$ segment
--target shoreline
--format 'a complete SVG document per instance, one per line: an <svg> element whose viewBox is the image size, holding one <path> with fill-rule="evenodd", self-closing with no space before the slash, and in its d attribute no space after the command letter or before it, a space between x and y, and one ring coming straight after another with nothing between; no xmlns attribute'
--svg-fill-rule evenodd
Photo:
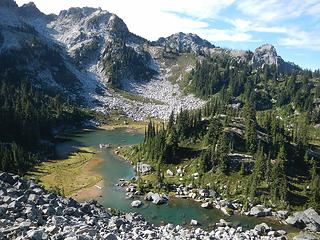
<svg viewBox="0 0 320 240"><path fill-rule="evenodd" d="M101 196L101 192L104 187L104 180L102 180L98 182L95 185L81 189L75 193L70 196L68 196L72 198L79 202L87 201L88 200L97 198Z"/></svg>
<svg viewBox="0 0 320 240"><path fill-rule="evenodd" d="M78 200L86 200L100 196L100 191L93 191L100 188L94 187L96 185L102 189L104 184L102 176L95 171L94 169L102 163L102 160L96 157L96 152L94 148L82 147L74 151L68 153L65 159L57 160L56 159L43 162L38 165L31 171L27 173L27 178L35 180L39 184L43 185L45 189L53 191L66 196L74 198Z"/></svg>
<svg viewBox="0 0 320 240"><path fill-rule="evenodd" d="M128 123L118 123L104 124L97 127L97 129L110 131L111 130L120 129L118 128L123 128L127 129L128 132L132 131L135 132L140 133L144 133L145 129L145 128L147 125L147 123L145 122L130 122Z"/></svg>
<svg viewBox="0 0 320 240"><path fill-rule="evenodd" d="M82 171L87 173L91 173L95 176L99 177L101 179L96 181L98 182L93 183L78 190L74 193L68 196L80 202L100 197L101 196L101 192L104 187L104 180L101 175L97 173L98 172L94 169L99 166L102 162L102 160L96 157L94 157L83 167Z"/></svg>
<svg viewBox="0 0 320 240"><path fill-rule="evenodd" d="M225 208L220 206L220 208L216 207L219 203L210 198L210 199L206 198L202 199L195 199L187 195L177 195L177 192L171 191L168 192L167 195L174 199L191 201L194 203L199 205L199 207L200 207L202 203L211 202L212 204L212 208L209 208L209 210L213 208L220 211L226 218L233 216L242 216L256 218L260 218L257 216L245 214L245 212L239 211L237 211L232 214L228 214ZM263 216L263 218L267 219L271 222L276 225L283 226L291 226L283 222L284 220L285 219L281 219L279 216L273 215L265 215L267 216ZM134 167L131 160L119 152L114 150L113 153L117 156L123 160L128 162L129 163ZM220 200L223 201L228 201L232 202L232 201L225 199ZM201 190L197 188L196 190L198 191ZM272 212L274 211L273 209Z"/></svg>

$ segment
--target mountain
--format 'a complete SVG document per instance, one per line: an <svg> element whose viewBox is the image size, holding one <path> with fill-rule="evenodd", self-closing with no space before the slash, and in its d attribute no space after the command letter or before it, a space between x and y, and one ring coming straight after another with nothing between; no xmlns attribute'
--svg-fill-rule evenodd
<svg viewBox="0 0 320 240"><path fill-rule="evenodd" d="M184 85L188 85L188 73L196 67L196 63L215 56L226 56L240 62L245 62L257 69L261 69L268 65L275 65L281 74L300 69L295 65L284 61L276 52L275 48L270 45L264 45L258 48L253 52L219 48L207 41L192 33L177 33L165 38L160 38L156 41L151 42L130 32L123 20L114 14L99 8L72 8L62 11L57 15L45 15L32 3L25 4L19 8L13 0L6 0L0 2L0 75L17 81L22 78L28 79L37 87L66 94L97 111L108 112L113 109L119 110L136 119L144 119L149 116L167 119L171 111L175 111L181 108L193 109L201 106L205 103L194 96L191 91L183 92Z"/></svg>
<svg viewBox="0 0 320 240"><path fill-rule="evenodd" d="M61 92L68 92L71 96L76 97L76 91L81 89L81 84L70 67L70 59L61 46L46 36L37 31L35 27L27 22L23 17L29 17L25 10L31 8L35 5L24 6L20 8L11 1L7 1L0 6L0 76L9 79L14 82L18 82L22 79L27 79L31 81L34 86ZM47 17L37 10L38 17Z"/></svg>
<svg viewBox="0 0 320 240"><path fill-rule="evenodd" d="M182 53L187 53L204 54L207 49L214 48L215 46L206 40L202 39L198 35L190 33L186 34L181 32L174 34L166 38L160 38L156 41L152 43L156 46L163 46L167 52Z"/></svg>
<svg viewBox="0 0 320 240"><path fill-rule="evenodd" d="M265 65L275 65L279 70L279 72L284 73L292 72L293 71L298 69L300 68L292 63L286 62L279 56L277 54L275 47L269 44L264 44L256 49L253 54L251 62L253 67L254 68L258 69L262 69Z"/></svg>

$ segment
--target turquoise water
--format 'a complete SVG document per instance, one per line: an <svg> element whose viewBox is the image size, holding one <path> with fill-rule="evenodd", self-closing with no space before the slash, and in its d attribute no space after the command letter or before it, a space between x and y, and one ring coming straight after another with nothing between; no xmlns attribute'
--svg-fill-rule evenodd
<svg viewBox="0 0 320 240"><path fill-rule="evenodd" d="M141 214L148 220L156 224L170 223L182 225L188 225L191 219L197 220L203 227L208 228L212 226L222 218L232 222L235 225L241 224L244 228L251 228L260 223L265 222L275 228L280 228L284 229L284 226L275 225L268 219L248 217L246 216L236 216L226 217L218 209L204 209L200 207L200 204L190 200L182 199L170 199L168 204L159 206L145 201L141 208L132 208L130 204L132 200L125 199L125 193L124 189L114 186L120 178L129 179L135 175L131 165L114 154L112 149L99 149L99 143L109 143L115 146L127 145L139 143L143 140L143 135L124 129L116 129L114 130L94 130L72 135L69 140L58 144L56 149L57 155L62 156L75 149L82 146L93 147L97 150L97 156L104 161L98 166L96 170L104 177L104 188L102 189L101 196L95 199L100 203L107 208L114 208L124 212L137 212Z"/></svg>

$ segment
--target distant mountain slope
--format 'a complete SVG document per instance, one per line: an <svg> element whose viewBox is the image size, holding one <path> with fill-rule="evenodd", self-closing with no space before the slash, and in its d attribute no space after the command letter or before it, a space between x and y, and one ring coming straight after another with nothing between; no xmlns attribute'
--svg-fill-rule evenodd
<svg viewBox="0 0 320 240"><path fill-rule="evenodd" d="M64 48L40 33L30 24L24 20L23 16L28 15L19 15L24 11L25 7L19 8L11 1L7 1L0 6L0 76L18 81L22 79L29 79L36 86L46 88L57 91L68 92L73 95L81 88L80 82L71 70L69 66L71 62L68 55L65 52ZM47 17L38 11L40 17Z"/></svg>
<svg viewBox="0 0 320 240"><path fill-rule="evenodd" d="M150 114L150 108L158 109L166 108L166 110L152 112L153 117L168 117L171 110L183 108L181 89L173 84L181 86L188 72L196 67L196 63L206 57L225 56L239 62L246 62L255 69L261 69L266 65L275 65L280 73L285 73L301 69L297 66L284 61L277 53L274 47L270 45L264 45L258 48L254 52L219 48L207 41L192 33L179 33L151 42L130 32L123 20L114 14L99 8L73 8L61 11L59 15L45 15L32 3L26 4L20 7L12 0L3 0L0 4L0 75L18 79L22 77L30 79L36 86L46 88L68 94L75 99L85 99L87 104L92 108L107 111L111 109L119 109L125 112L133 110L129 115L134 115L141 113L138 118L144 118ZM163 102L164 106L153 103L153 107L147 107L141 102L124 98L112 89L123 89L141 97L155 99ZM202 104L198 99L188 95L190 101L189 108L197 108ZM172 92L169 102L167 89L177 89ZM155 81L166 89L156 87ZM152 91L163 91L153 95ZM149 89L145 93L140 89Z"/></svg>

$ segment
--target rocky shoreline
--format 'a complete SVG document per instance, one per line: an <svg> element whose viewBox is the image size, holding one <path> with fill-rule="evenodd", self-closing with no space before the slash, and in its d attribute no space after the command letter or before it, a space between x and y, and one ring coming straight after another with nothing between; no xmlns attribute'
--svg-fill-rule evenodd
<svg viewBox="0 0 320 240"><path fill-rule="evenodd" d="M49 193L40 186L31 181L25 180L18 176L2 172L0 176L0 239L33 239L37 240L48 239L66 239L70 240L81 239L286 239L285 232L281 230L275 231L265 224L259 224L254 229L248 230L243 230L241 226L232 226L228 223L221 220L219 226L210 231L205 231L198 227L189 229L169 224L162 226L156 226L144 220L143 217L135 213L115 213L105 208L93 200L81 203L69 198L62 197L53 193Z"/></svg>
<svg viewBox="0 0 320 240"><path fill-rule="evenodd" d="M222 199L220 195L215 191L207 188L199 189L192 186L192 184L187 185L183 184L178 185L172 184L169 186L170 190L169 195L172 195L176 198L181 198L193 200L200 203L202 208L210 209L215 208L222 211L225 215L229 216L235 214L240 214L253 217L269 217L285 225L290 225L307 231L316 232L320 232L320 216L312 207L303 211L294 213L291 216L288 210L280 210L276 211L269 207L269 208L262 205L257 205L249 204L249 210L245 211L242 204L235 200ZM124 188L127 192L126 197L133 200L132 205L134 207L139 207L144 204L139 200L134 200L136 196L138 197L144 194L137 190L137 184L121 179L117 185ZM166 194L147 192L144 196L144 201L151 201L155 204L161 204L166 203L169 199ZM142 176L152 171L152 166L140 163L137 168ZM173 172L169 170L165 173L172 176ZM190 224L194 226L199 224ZM220 226L218 222L216 226Z"/></svg>

